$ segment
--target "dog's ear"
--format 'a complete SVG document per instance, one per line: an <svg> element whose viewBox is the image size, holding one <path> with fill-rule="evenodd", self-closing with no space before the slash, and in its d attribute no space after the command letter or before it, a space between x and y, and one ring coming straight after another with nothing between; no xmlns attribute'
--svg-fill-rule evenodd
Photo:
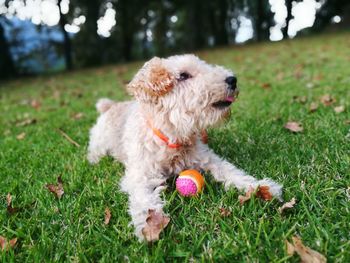
<svg viewBox="0 0 350 263"><path fill-rule="evenodd" d="M132 80L127 87L128 91L138 99L145 101L150 99L159 97L169 92L174 86L176 79L174 75L166 69L163 63L161 58L155 57L154 58L144 64L144 65L138 72Z"/></svg>

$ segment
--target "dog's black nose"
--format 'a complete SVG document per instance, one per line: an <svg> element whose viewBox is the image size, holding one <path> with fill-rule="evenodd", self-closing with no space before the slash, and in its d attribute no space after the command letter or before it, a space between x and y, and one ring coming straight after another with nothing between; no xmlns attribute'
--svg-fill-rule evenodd
<svg viewBox="0 0 350 263"><path fill-rule="evenodd" d="M235 88L236 90L237 82L237 78L234 76L229 76L231 77L227 77L225 80L225 81L229 86L229 88L234 90Z"/></svg>
<svg viewBox="0 0 350 263"><path fill-rule="evenodd" d="M233 86L236 85L237 81L237 78L234 76L230 76L226 78L225 81L226 83Z"/></svg>

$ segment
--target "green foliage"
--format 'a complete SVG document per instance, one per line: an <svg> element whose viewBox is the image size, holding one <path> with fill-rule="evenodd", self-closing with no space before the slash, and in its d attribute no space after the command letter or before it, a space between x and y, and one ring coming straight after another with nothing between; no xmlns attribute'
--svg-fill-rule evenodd
<svg viewBox="0 0 350 263"><path fill-rule="evenodd" d="M241 90L240 98L232 107L232 118L226 125L209 131L210 145L218 153L250 173L260 178L267 176L284 184L284 197L287 201L296 196L297 205L283 215L278 214L279 201L265 202L254 198L241 207L237 198L240 193L233 189L226 191L208 176L204 193L198 198L181 198L174 190L174 181L170 181L164 196L167 201L166 211L172 219L159 242L151 245L139 243L134 236L127 210L127 197L119 191L118 183L123 173L123 166L106 157L99 165L91 166L86 160L86 149L89 130L98 116L93 105L99 97L108 97L118 100L128 99L124 87L142 63L130 64L78 71L64 74L9 82L1 87L0 107L2 113L0 121L0 235L10 239L18 236L18 243L14 250L0 253L0 262L44 262L48 261L103 262L209 262L298 262L297 256L289 259L284 248L284 241L297 233L302 239L304 244L326 255L330 262L350 262L349 219L349 187L350 183L349 132L349 113L350 107L348 45L349 34L333 35L282 42L271 45L264 44L204 51L198 54L203 59L235 69ZM330 94L338 101L330 107L321 106L313 113L309 113L309 105L326 93ZM59 201L44 186L49 183L55 183L60 174L63 180L65 193ZM282 128L289 120L300 121L304 128L303 133L293 134ZM11 192L13 207L23 208L12 216L6 212L6 194ZM59 128L80 144L79 148L71 144L58 132ZM112 217L109 225L104 225L104 209L110 207ZM36 124L21 126L15 124L27 118L36 118ZM346 111L337 115L331 107L344 104ZM306 96L306 104L292 102L293 96ZM223 207L232 211L230 216L222 217L219 210ZM39 101L41 105L37 110L29 105L32 99ZM26 135L22 141L15 137L24 131ZM73 117L79 112L85 114L79 120Z"/></svg>

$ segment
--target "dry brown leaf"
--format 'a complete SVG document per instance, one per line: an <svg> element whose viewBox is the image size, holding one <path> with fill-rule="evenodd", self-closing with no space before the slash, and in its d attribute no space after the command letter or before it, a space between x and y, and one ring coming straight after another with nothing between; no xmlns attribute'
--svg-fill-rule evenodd
<svg viewBox="0 0 350 263"><path fill-rule="evenodd" d="M300 79L303 75L304 65L302 64L297 64L294 69L294 76L296 79Z"/></svg>
<svg viewBox="0 0 350 263"><path fill-rule="evenodd" d="M271 88L271 84L269 83L262 83L261 86L263 89L270 89Z"/></svg>
<svg viewBox="0 0 350 263"><path fill-rule="evenodd" d="M278 209L279 213L281 213L285 210L291 208L293 208L296 203L296 199L293 197L290 201L285 203Z"/></svg>
<svg viewBox="0 0 350 263"><path fill-rule="evenodd" d="M293 102L302 103L300 104L305 104L307 101L307 97L305 96L300 96L302 97L298 96L293 96Z"/></svg>
<svg viewBox="0 0 350 263"><path fill-rule="evenodd" d="M287 241L286 240L287 247L287 251L288 255L292 256L295 252L300 256L301 260L301 262L306 263L326 263L327 261L326 257L318 252L304 245L299 237L293 235L292 240L293 240L293 244L292 244Z"/></svg>
<svg viewBox="0 0 350 263"><path fill-rule="evenodd" d="M17 212L18 212L19 209L17 208L13 208L12 205L12 197L10 193L8 193L6 197L7 205L7 212L11 215Z"/></svg>
<svg viewBox="0 0 350 263"><path fill-rule="evenodd" d="M57 179L57 185L51 184L47 184L46 187L51 193L55 194L55 196L59 199L61 198L64 193L63 184L63 182L61 177L60 175Z"/></svg>
<svg viewBox="0 0 350 263"><path fill-rule="evenodd" d="M322 80L323 79L323 75L321 74L317 74L319 75L315 75L313 78L313 80L318 81Z"/></svg>
<svg viewBox="0 0 350 263"><path fill-rule="evenodd" d="M291 243L286 240L285 242L286 246L287 254L288 256L292 256L295 252L295 248L294 247Z"/></svg>
<svg viewBox="0 0 350 263"><path fill-rule="evenodd" d="M111 212L109 208L107 206L105 209L105 213L104 224L107 225L109 224L111 217Z"/></svg>
<svg viewBox="0 0 350 263"><path fill-rule="evenodd" d="M231 211L227 210L229 209L223 208L219 208L220 214L222 217L227 217L231 215Z"/></svg>
<svg viewBox="0 0 350 263"><path fill-rule="evenodd" d="M12 201L12 197L10 193L8 193L6 197L7 205L7 206L11 206Z"/></svg>
<svg viewBox="0 0 350 263"><path fill-rule="evenodd" d="M336 101L330 94L326 94L324 95L320 98L320 102L325 106L329 106L336 102Z"/></svg>
<svg viewBox="0 0 350 263"><path fill-rule="evenodd" d="M287 122L284 127L285 128L292 132L299 133L297 132L302 132L303 130L303 128L300 123L296 122Z"/></svg>
<svg viewBox="0 0 350 263"><path fill-rule="evenodd" d="M251 186L245 194L245 196L239 195L238 198L239 201L242 206L245 202L246 202L251 199L252 193L254 192L254 188L252 187Z"/></svg>
<svg viewBox="0 0 350 263"><path fill-rule="evenodd" d="M84 114L80 112L75 114L72 116L73 119L78 120L82 118L83 116L84 118Z"/></svg>
<svg viewBox="0 0 350 263"><path fill-rule="evenodd" d="M340 106L334 107L334 111L337 113L341 113L345 111L345 106L341 105Z"/></svg>
<svg viewBox="0 0 350 263"><path fill-rule="evenodd" d="M27 133L23 132L19 134L15 137L19 140L23 140L25 138L26 134Z"/></svg>
<svg viewBox="0 0 350 263"><path fill-rule="evenodd" d="M319 105L317 104L319 103L313 102L310 104L309 111L311 112L315 112L317 110Z"/></svg>
<svg viewBox="0 0 350 263"><path fill-rule="evenodd" d="M272 200L273 197L269 190L270 187L268 186L259 186L257 191L256 196L264 200Z"/></svg>
<svg viewBox="0 0 350 263"><path fill-rule="evenodd" d="M142 229L142 233L145 238L148 242L159 240L159 235L163 229L167 226L170 221L169 217L164 216L162 212L156 212L155 210L151 209L148 212L148 216L146 220L146 226Z"/></svg>
<svg viewBox="0 0 350 263"><path fill-rule="evenodd" d="M29 119L25 119L16 123L17 128L18 127L25 126L29 125L34 124L36 123L36 119L31 119L27 118Z"/></svg>
<svg viewBox="0 0 350 263"><path fill-rule="evenodd" d="M8 240L2 236L0 236L0 245L1 251L7 251L11 248L12 248L16 245L17 241L17 238L11 239L10 241L6 241Z"/></svg>
<svg viewBox="0 0 350 263"><path fill-rule="evenodd" d="M34 99L31 101L31 107L32 107L37 110L41 107L41 104L38 100Z"/></svg>

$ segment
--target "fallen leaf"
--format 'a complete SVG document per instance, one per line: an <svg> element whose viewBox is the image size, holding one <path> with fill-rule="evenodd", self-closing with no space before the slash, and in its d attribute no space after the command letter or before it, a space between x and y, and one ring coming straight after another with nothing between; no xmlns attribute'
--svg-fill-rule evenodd
<svg viewBox="0 0 350 263"><path fill-rule="evenodd" d="M320 98L320 102L325 106L329 106L336 102L337 101L333 98L332 97L330 94L326 94L324 95Z"/></svg>
<svg viewBox="0 0 350 263"><path fill-rule="evenodd" d="M259 186L257 191L256 196L263 199L264 200L272 200L272 196L273 197L269 190L270 187L268 186Z"/></svg>
<svg viewBox="0 0 350 263"><path fill-rule="evenodd" d="M263 89L270 89L271 88L271 84L269 83L262 83L261 86Z"/></svg>
<svg viewBox="0 0 350 263"><path fill-rule="evenodd" d="M317 110L319 105L317 104L319 103L313 102L310 104L309 111L311 112L315 112Z"/></svg>
<svg viewBox="0 0 350 263"><path fill-rule="evenodd" d="M344 124L349 125L350 125L350 120L346 120L345 119Z"/></svg>
<svg viewBox="0 0 350 263"><path fill-rule="evenodd" d="M13 248L17 242L17 238L11 239L10 241L6 241L8 240L2 236L0 236L0 245L1 251L7 251L11 248Z"/></svg>
<svg viewBox="0 0 350 263"><path fill-rule="evenodd" d="M75 114L71 117L76 120L77 120L81 119L84 115L84 114L80 112Z"/></svg>
<svg viewBox="0 0 350 263"><path fill-rule="evenodd" d="M12 201L12 197L10 193L8 193L6 197L7 205L7 206L11 206Z"/></svg>
<svg viewBox="0 0 350 263"><path fill-rule="evenodd" d="M297 132L302 132L303 130L303 128L300 123L296 122L287 122L284 127L285 128L292 132L299 133Z"/></svg>
<svg viewBox="0 0 350 263"><path fill-rule="evenodd" d="M231 215L231 211L227 210L229 209L223 208L219 208L220 214L222 217L227 217Z"/></svg>
<svg viewBox="0 0 350 263"><path fill-rule="evenodd" d="M278 209L279 213L281 213L285 210L291 208L293 208L296 203L296 199L293 197L290 201L285 203Z"/></svg>
<svg viewBox="0 0 350 263"><path fill-rule="evenodd" d="M341 113L345 111L345 106L341 105L340 106L334 107L334 111L337 113Z"/></svg>
<svg viewBox="0 0 350 263"><path fill-rule="evenodd" d="M313 78L313 80L318 81L322 80L323 79L323 75L321 74L317 74L319 75L315 75Z"/></svg>
<svg viewBox="0 0 350 263"><path fill-rule="evenodd" d="M300 96L302 97L298 96L293 96L293 102L302 103L300 104L305 104L307 101L307 97L305 96Z"/></svg>
<svg viewBox="0 0 350 263"><path fill-rule="evenodd" d="M287 254L288 256L292 256L295 252L295 248L294 247L291 243L286 240L285 242L286 246Z"/></svg>
<svg viewBox="0 0 350 263"><path fill-rule="evenodd" d="M297 64L295 67L294 72L294 76L296 79L300 79L303 75L304 65L302 64Z"/></svg>
<svg viewBox="0 0 350 263"><path fill-rule="evenodd" d="M252 187L251 186L245 194L245 196L239 195L238 198L239 201L242 206L245 202L246 202L251 199L252 193L254 192L254 188Z"/></svg>
<svg viewBox="0 0 350 263"><path fill-rule="evenodd" d="M19 134L15 137L19 140L23 140L25 138L26 134L27 133L23 132Z"/></svg>
<svg viewBox="0 0 350 263"><path fill-rule="evenodd" d="M295 236L292 237L293 243L294 244L292 244L287 241L286 240L287 248L287 253L290 257L291 256L296 252L300 257L301 258L301 262L306 263L326 263L327 261L326 257L318 252L304 245L299 237Z"/></svg>
<svg viewBox="0 0 350 263"><path fill-rule="evenodd" d="M146 240L149 242L155 241L159 239L159 235L162 230L167 226L170 221L169 217L164 216L162 212L156 212L155 210L151 209L148 212L148 216L146 220L146 226L142 229L142 233Z"/></svg>
<svg viewBox="0 0 350 263"><path fill-rule="evenodd" d="M13 208L12 205L12 197L10 193L8 193L6 197L7 205L7 212L11 215L19 211L19 209L17 208Z"/></svg>
<svg viewBox="0 0 350 263"><path fill-rule="evenodd" d="M32 107L37 110L41 107L41 104L38 100L34 99L31 101L31 107Z"/></svg>
<svg viewBox="0 0 350 263"><path fill-rule="evenodd" d="M61 198L64 193L63 184L63 182L61 177L60 175L57 179L57 185L51 184L47 184L46 187L51 193L55 194L55 196L59 199Z"/></svg>
<svg viewBox="0 0 350 263"><path fill-rule="evenodd" d="M107 206L105 209L105 213L104 224L107 225L109 224L111 217L111 212L109 208Z"/></svg>
<svg viewBox="0 0 350 263"><path fill-rule="evenodd" d="M25 126L29 125L34 124L36 123L36 119L27 119L20 121L16 123L17 128L18 127Z"/></svg>

